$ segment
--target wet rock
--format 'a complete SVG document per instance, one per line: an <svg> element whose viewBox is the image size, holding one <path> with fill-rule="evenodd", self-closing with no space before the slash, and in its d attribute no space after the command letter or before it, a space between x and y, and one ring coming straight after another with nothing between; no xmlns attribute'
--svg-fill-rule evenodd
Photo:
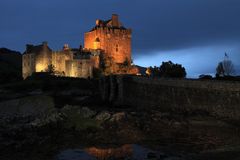
<svg viewBox="0 0 240 160"><path fill-rule="evenodd" d="M67 89L69 90L64 90L57 93L57 95L66 96L77 96L88 95L92 95L92 92L89 90L75 89Z"/></svg>
<svg viewBox="0 0 240 160"><path fill-rule="evenodd" d="M60 121L64 121L62 120L64 119L62 113L60 113L56 111L51 113L50 113L43 116L39 118L37 118L29 124L34 127L41 127L52 123L56 123Z"/></svg>
<svg viewBox="0 0 240 160"><path fill-rule="evenodd" d="M111 118L111 114L109 112L105 111L104 111L100 113L96 116L96 120L102 122L103 122L110 119Z"/></svg>
<svg viewBox="0 0 240 160"><path fill-rule="evenodd" d="M179 157L167 157L169 158L164 158L164 160L185 160Z"/></svg>
<svg viewBox="0 0 240 160"><path fill-rule="evenodd" d="M88 107L84 107L80 109L78 113L80 114L85 118L90 118L94 116L95 114L96 116L96 111L94 111L88 108Z"/></svg>
<svg viewBox="0 0 240 160"><path fill-rule="evenodd" d="M161 153L159 156L159 159L162 160L167 158L169 157L165 154Z"/></svg>
<svg viewBox="0 0 240 160"><path fill-rule="evenodd" d="M9 136L14 137L19 133L23 132L27 130L30 131L34 128L38 128L52 123L55 123L61 120L62 118L60 114L56 108L54 106L54 102L52 98L48 96L29 96L27 97L21 98L8 101L3 101L5 102L0 103L0 128L5 129L1 132L4 133L8 133L12 134Z"/></svg>
<svg viewBox="0 0 240 160"><path fill-rule="evenodd" d="M74 101L81 102L89 98L89 96L76 96L72 98Z"/></svg>
<svg viewBox="0 0 240 160"><path fill-rule="evenodd" d="M91 128L92 129L99 129L100 127L98 122L93 118L96 114L96 112L92 110L87 107L84 107L67 105L60 111L63 114L64 118L63 117L64 124L64 128L72 128L76 130L83 130Z"/></svg>
<svg viewBox="0 0 240 160"><path fill-rule="evenodd" d="M40 89L38 89L33 91L29 93L27 94L29 95L39 95L43 94L43 91Z"/></svg>
<svg viewBox="0 0 240 160"><path fill-rule="evenodd" d="M147 155L147 157L149 160L152 159L157 159L157 155L153 152L149 152Z"/></svg>
<svg viewBox="0 0 240 160"><path fill-rule="evenodd" d="M121 112L117 113L111 116L113 117L109 120L112 122L118 122L123 120L127 118L125 117L127 117L125 112Z"/></svg>
<svg viewBox="0 0 240 160"><path fill-rule="evenodd" d="M30 97L26 97L12 100L6 101L0 103L0 115L10 117L20 116L24 117L31 116L37 116L45 114L47 114L53 110L55 111L53 98L52 98L48 96L28 96Z"/></svg>
<svg viewBox="0 0 240 160"><path fill-rule="evenodd" d="M138 115L137 112L131 112L129 113L133 116L137 116Z"/></svg>
<svg viewBox="0 0 240 160"><path fill-rule="evenodd" d="M74 106L70 105L66 105L62 108L61 112L66 115L69 116L67 115L71 116L71 114L77 114L83 118L91 118L96 115L96 111L94 111L88 108L89 107Z"/></svg>

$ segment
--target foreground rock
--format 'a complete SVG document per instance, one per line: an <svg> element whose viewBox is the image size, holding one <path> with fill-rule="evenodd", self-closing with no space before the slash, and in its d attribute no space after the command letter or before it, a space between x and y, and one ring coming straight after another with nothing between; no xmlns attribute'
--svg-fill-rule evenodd
<svg viewBox="0 0 240 160"><path fill-rule="evenodd" d="M3 117L24 116L22 117L31 116L36 116L45 115L54 110L55 110L54 105L54 99L48 96L31 96L29 97L21 98L3 102L0 103L0 116Z"/></svg>
<svg viewBox="0 0 240 160"><path fill-rule="evenodd" d="M101 121L99 122L104 122L110 119L111 117L111 116L110 112L107 111L103 111L96 116L96 120Z"/></svg>
<svg viewBox="0 0 240 160"><path fill-rule="evenodd" d="M0 153L22 153L22 150L27 151L31 145L38 153L40 149L44 153L48 154L51 150L56 151L62 148L70 148L77 145L102 144L125 144L146 143L158 146L163 144L168 146L167 150L176 150L189 153L197 153L195 159L201 157L206 157L226 152L216 150L220 147L224 148L229 145L238 146L240 139L239 132L237 127L222 120L217 120L213 117L203 114L194 115L172 112L161 112L157 110L138 111L132 110L128 111L123 109L105 109L102 111L98 108L75 105L65 105L61 108L55 108L54 98L47 96L36 95L3 102L0 103ZM154 159L155 155L149 152L148 159ZM0 159L12 159L17 158L1 157L0 155ZM234 149L235 154L238 150Z"/></svg>

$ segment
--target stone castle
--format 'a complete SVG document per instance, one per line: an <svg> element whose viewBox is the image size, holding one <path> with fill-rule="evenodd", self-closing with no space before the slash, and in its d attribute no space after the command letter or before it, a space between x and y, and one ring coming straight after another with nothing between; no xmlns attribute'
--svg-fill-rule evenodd
<svg viewBox="0 0 240 160"><path fill-rule="evenodd" d="M26 50L23 54L23 66L22 68L23 78L26 78L36 72L48 72L50 67L52 69L53 73L58 76L74 77L85 78L89 78L94 77L95 74L107 75L114 74L138 74L138 68L132 65L131 52L131 29L125 28L119 20L117 14L113 14L111 19L106 21L100 20L96 20L96 24L94 28L88 32L84 33L84 49L81 45L79 48L75 49L70 48L66 43L61 51L55 51L51 50L46 42L44 42L40 45L35 46L33 45L26 45Z"/></svg>

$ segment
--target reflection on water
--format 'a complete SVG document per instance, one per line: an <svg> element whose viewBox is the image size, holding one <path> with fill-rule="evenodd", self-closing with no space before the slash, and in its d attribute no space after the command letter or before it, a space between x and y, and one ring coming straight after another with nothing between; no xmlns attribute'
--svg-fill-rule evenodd
<svg viewBox="0 0 240 160"><path fill-rule="evenodd" d="M66 150L57 155L57 160L110 160L118 159L127 160L139 160L158 159L162 159L164 155L164 154L159 151L154 151L147 148L143 147L142 146L133 144L134 145L124 145L120 147L107 148L95 147L86 148L80 149L72 149Z"/></svg>
<svg viewBox="0 0 240 160"><path fill-rule="evenodd" d="M113 157L116 158L121 159L119 158L131 157L133 154L133 146L131 145L124 145L124 146L117 148L101 148L93 147L85 149L85 152L101 160L103 160L108 159Z"/></svg>

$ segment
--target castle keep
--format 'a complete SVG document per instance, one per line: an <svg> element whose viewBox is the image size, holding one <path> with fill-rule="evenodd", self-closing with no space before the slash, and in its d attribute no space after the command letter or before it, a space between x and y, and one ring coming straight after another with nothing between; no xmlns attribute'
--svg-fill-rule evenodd
<svg viewBox="0 0 240 160"><path fill-rule="evenodd" d="M126 29L119 20L117 14L113 14L111 19L106 21L100 20L96 20L96 24L94 28L88 32L84 33L84 48L80 47L77 49L72 49L66 43L61 51L52 51L48 46L47 42L43 42L43 44L35 46L33 45L27 45L26 50L23 55L23 78L30 76L35 72L47 72L51 67L54 71L54 74L58 76L77 77L84 78L93 77L96 72L100 73L104 75L115 74L138 74L138 69L132 65L131 52L131 29Z"/></svg>
<svg viewBox="0 0 240 160"><path fill-rule="evenodd" d="M121 23L119 22L118 17L117 15L113 15L111 20L108 21L96 20L96 26L89 32L85 33L84 38L84 47L86 48L95 49L99 49L104 50L106 56L112 57L112 58L115 63L123 63L127 61L131 62L131 29L127 29L123 27Z"/></svg>

